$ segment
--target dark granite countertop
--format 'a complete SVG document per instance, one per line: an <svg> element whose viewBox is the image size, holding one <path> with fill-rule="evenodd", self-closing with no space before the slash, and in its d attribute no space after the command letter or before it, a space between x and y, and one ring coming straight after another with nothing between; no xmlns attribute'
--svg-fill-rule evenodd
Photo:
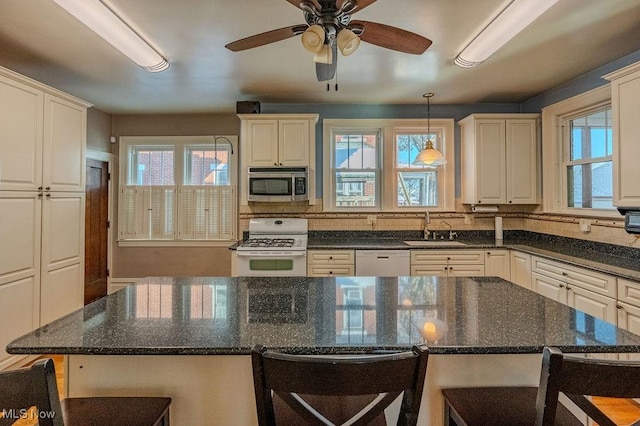
<svg viewBox="0 0 640 426"><path fill-rule="evenodd" d="M493 277L468 278L408 277L381 278L369 277L294 278L184 278L160 277L145 279L13 341L7 348L8 353L34 354L45 353L72 354L146 355L222 355L249 354L252 345L259 343L288 352L308 354L408 350L413 344L427 342L433 354L489 354L538 353L548 344L567 352L640 352L640 337L504 280Z"/></svg>
<svg viewBox="0 0 640 426"><path fill-rule="evenodd" d="M492 231L458 231L459 237L455 240L465 245L448 245L443 240L438 243L444 245L424 247L407 245L404 241L419 241L422 233L414 231L316 231L309 234L308 249L324 249L391 250L468 249L507 248L516 250L610 274L619 277L640 281L640 248L628 247L523 231L504 231L504 241L496 243Z"/></svg>

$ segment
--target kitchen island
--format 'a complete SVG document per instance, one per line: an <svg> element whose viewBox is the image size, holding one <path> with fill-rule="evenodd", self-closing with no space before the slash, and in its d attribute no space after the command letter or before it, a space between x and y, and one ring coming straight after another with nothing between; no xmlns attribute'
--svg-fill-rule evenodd
<svg viewBox="0 0 640 426"><path fill-rule="evenodd" d="M297 278L189 278L160 277L143 279L140 283L110 295L12 342L7 348L10 353L52 353L69 355L68 382L70 396L105 395L161 395L173 397L172 422L176 425L255 425L256 421L249 353L254 344L261 343L275 349L301 354L340 354L408 350L414 343L427 343L431 352L419 425L442 425L441 387L508 384L517 385L535 385L538 379L542 347L550 345L572 353L640 353L640 337L499 278L375 277Z"/></svg>

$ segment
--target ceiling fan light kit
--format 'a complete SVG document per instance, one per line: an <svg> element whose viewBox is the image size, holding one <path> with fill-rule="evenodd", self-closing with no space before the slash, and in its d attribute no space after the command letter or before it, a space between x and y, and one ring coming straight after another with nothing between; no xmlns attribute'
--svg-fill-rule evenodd
<svg viewBox="0 0 640 426"><path fill-rule="evenodd" d="M305 49L313 53L317 53L321 49L324 44L325 40L325 32L323 27L319 25L315 24L310 26L301 36L301 42Z"/></svg>
<svg viewBox="0 0 640 426"><path fill-rule="evenodd" d="M169 67L169 62L144 40L123 20L99 0L52 0L57 4L144 69L150 72L161 72Z"/></svg>
<svg viewBox="0 0 640 426"><path fill-rule="evenodd" d="M351 21L352 15L373 4L377 0L285 0L303 12L305 23L268 31L228 43L225 47L234 52L241 51L269 44L300 35L304 48L314 54L313 60L316 64L316 75L319 81L331 80L336 73L338 49L343 56L348 56L354 53L362 41L378 46L404 53L420 55L432 44L431 40L403 29L369 21Z"/></svg>
<svg viewBox="0 0 640 426"><path fill-rule="evenodd" d="M483 62L554 5L559 0L514 0L486 27L458 54L454 61L456 65L466 68L475 67Z"/></svg>

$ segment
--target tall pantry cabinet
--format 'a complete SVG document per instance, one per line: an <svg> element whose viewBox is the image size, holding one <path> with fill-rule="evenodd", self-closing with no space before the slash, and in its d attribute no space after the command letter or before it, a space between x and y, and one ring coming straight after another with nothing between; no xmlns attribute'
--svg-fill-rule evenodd
<svg viewBox="0 0 640 426"><path fill-rule="evenodd" d="M0 360L0 370L8 367L20 359L5 352L6 345L15 338L81 307L83 302L84 255L85 173L86 117L87 103L8 70L0 67L0 241Z"/></svg>

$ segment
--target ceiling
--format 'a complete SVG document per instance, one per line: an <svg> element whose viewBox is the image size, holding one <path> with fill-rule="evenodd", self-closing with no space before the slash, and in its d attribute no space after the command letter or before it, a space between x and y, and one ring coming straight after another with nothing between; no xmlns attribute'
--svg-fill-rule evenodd
<svg viewBox="0 0 640 426"><path fill-rule="evenodd" d="M625 55L640 50L640 0L562 0L480 66L472 69L459 68L452 63L456 55L511 0L380 0L356 14L356 19L378 22L412 31L433 40L432 46L421 56L400 53L365 43L351 56L338 58L339 91L326 91L326 84L317 81L311 55L301 45L299 36L262 47L235 53L223 48L229 42L265 31L304 23L302 12L285 0L102 0L126 18L132 27L150 41L172 63L168 70L153 74L145 71L101 39L50 0L0 0L0 65L79 97L112 114L137 113L233 112L237 100L256 100L267 103L354 103L399 104L423 103L422 94L427 91L436 92L433 103L450 104L520 102Z"/></svg>

